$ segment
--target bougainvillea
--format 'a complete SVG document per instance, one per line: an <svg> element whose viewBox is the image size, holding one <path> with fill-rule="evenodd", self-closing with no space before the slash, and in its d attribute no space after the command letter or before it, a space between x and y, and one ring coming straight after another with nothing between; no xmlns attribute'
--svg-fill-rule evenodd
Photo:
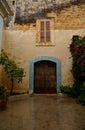
<svg viewBox="0 0 85 130"><path fill-rule="evenodd" d="M72 57L72 70L71 70L74 77L74 83L72 87L65 86L61 86L61 92L69 95L73 97L76 97L77 98L77 102L82 104L85 105L85 36L83 37L77 36L73 36L72 41L72 43L70 45L70 50Z"/></svg>
<svg viewBox="0 0 85 130"><path fill-rule="evenodd" d="M72 71L75 81L81 84L81 83L85 82L85 36L83 37L77 36L73 36L71 46L70 44L70 49L72 56L73 60Z"/></svg>

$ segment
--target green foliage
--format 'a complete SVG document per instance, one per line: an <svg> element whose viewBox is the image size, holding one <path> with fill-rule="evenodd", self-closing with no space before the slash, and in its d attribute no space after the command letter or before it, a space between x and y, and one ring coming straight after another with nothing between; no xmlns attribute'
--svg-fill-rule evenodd
<svg viewBox="0 0 85 130"><path fill-rule="evenodd" d="M80 103L84 105L85 105L85 81L81 86L80 91L80 95L79 95L77 100L79 104Z"/></svg>
<svg viewBox="0 0 85 130"><path fill-rule="evenodd" d="M0 101L7 101L8 99L9 94L7 88L5 87L1 84L0 85Z"/></svg>
<svg viewBox="0 0 85 130"><path fill-rule="evenodd" d="M71 45L70 46L70 50L72 57L73 60L72 65L72 73L74 77L74 83L73 87L75 91L77 97L78 96L80 95L80 91L82 83L85 82L85 36L83 37L77 36L73 36Z"/></svg>
<svg viewBox="0 0 85 130"><path fill-rule="evenodd" d="M85 105L85 95L81 94L83 95L78 96L77 102L83 105Z"/></svg>
<svg viewBox="0 0 85 130"><path fill-rule="evenodd" d="M15 61L9 58L7 54L8 53L6 53L2 50L0 57L0 64L2 64L7 75L11 80L12 82L12 86L11 93L12 93L14 85L14 80L17 80L18 82L22 81L23 77L25 76L24 71L24 69L19 67L15 62Z"/></svg>
<svg viewBox="0 0 85 130"><path fill-rule="evenodd" d="M24 76L24 72L23 68L21 68L16 64L14 60L10 59L9 58L6 53L2 50L0 57L0 63L5 66L4 67L6 73L10 79L21 81Z"/></svg>
<svg viewBox="0 0 85 130"><path fill-rule="evenodd" d="M70 44L70 49L73 61L72 66L72 73L74 77L75 82L79 84L80 86L85 80L85 35L84 37L74 36L73 35L71 46Z"/></svg>
<svg viewBox="0 0 85 130"><path fill-rule="evenodd" d="M64 86L62 85L60 89L61 89L61 92L66 94L71 95L72 88L68 86Z"/></svg>
<svg viewBox="0 0 85 130"><path fill-rule="evenodd" d="M5 65L4 67L5 71L10 79L21 81L24 75L24 71L23 68L19 68L14 61L9 59L9 60Z"/></svg>
<svg viewBox="0 0 85 130"><path fill-rule="evenodd" d="M77 83L79 82L75 82L72 87L72 94L71 92L72 97L78 97L80 94L80 84Z"/></svg>
<svg viewBox="0 0 85 130"><path fill-rule="evenodd" d="M8 57L6 53L2 50L0 56L0 64L4 65L7 64L9 58Z"/></svg>
<svg viewBox="0 0 85 130"><path fill-rule="evenodd" d="M85 81L80 87L80 94L83 95L81 94L85 95Z"/></svg>
<svg viewBox="0 0 85 130"><path fill-rule="evenodd" d="M63 86L62 84L61 88L61 92L68 95L72 97L78 97L78 91L75 90L77 89L74 84L72 87L68 86Z"/></svg>
<svg viewBox="0 0 85 130"><path fill-rule="evenodd" d="M85 104L85 36L83 37L77 36L73 36L71 45L70 46L70 50L72 57L72 61L73 59L72 64L72 69L71 71L73 75L74 79L74 83L72 88L71 88L68 86L62 86L61 88L61 92L65 93L66 94L71 95L73 97L77 97L78 102L82 104Z"/></svg>

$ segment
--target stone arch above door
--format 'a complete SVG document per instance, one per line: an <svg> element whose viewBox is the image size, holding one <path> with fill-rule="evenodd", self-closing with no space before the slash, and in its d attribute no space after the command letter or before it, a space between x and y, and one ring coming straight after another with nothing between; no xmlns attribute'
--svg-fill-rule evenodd
<svg viewBox="0 0 85 130"><path fill-rule="evenodd" d="M56 79L57 83L56 86L57 92L55 93L59 92L58 93L60 92L61 80L61 64L60 60L53 57L45 56L40 56L42 57L37 57L32 59L30 62L30 81L29 90L29 94L35 93L34 92L34 64L39 61L46 61L44 60L49 61L51 61L55 63L56 65Z"/></svg>

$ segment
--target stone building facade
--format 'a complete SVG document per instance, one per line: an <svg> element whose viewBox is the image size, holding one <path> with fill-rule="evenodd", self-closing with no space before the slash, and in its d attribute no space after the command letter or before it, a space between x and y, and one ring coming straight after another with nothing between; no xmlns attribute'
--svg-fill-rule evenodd
<svg viewBox="0 0 85 130"><path fill-rule="evenodd" d="M12 15L13 15L11 10L8 4L5 0L3 1L1 0L0 3L0 50L1 52L2 40L2 35L3 31L4 19L11 16Z"/></svg>
<svg viewBox="0 0 85 130"><path fill-rule="evenodd" d="M63 83L63 85L68 85L72 86L73 82L73 78L71 72L72 61L71 56L69 49L69 45L71 44L71 40L73 35L77 35L84 36L85 34L85 3L79 3L81 4L76 3L70 4L64 4L66 6L61 6L62 4L58 4L59 8L54 10L53 8L50 8L49 11L45 9L46 12L42 15L35 13L35 15L30 15L30 18L34 18L29 20L27 9L29 10L28 6L28 0L23 0L20 2L19 0L16 2L17 1L12 1L12 6L11 6L14 10L15 15L14 16L13 22L11 22L15 25L11 28L11 26L6 28L4 31L3 40L3 46L2 48L8 53L9 57L14 59L17 63L21 63L19 65L25 69L26 75L23 80L22 83L19 84L15 81L14 92L25 93L27 92L32 93L49 93L53 93L60 92L60 87ZM10 90L11 83L3 71L2 74L2 82L4 82L8 87ZM34 16L36 16L35 20Z"/></svg>
<svg viewBox="0 0 85 130"><path fill-rule="evenodd" d="M13 14L7 2L5 1L7 0L2 1L4 0L1 0L0 3L0 52L1 54L2 42L3 31L4 25L4 19L7 19L5 18L12 16L10 15L14 15ZM1 81L1 71L2 69L0 65L0 67L0 83Z"/></svg>

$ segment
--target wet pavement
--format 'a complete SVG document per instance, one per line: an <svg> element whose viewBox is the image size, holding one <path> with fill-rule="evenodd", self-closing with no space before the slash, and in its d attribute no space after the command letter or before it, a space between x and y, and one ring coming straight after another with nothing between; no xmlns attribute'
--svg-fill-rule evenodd
<svg viewBox="0 0 85 130"><path fill-rule="evenodd" d="M14 101L10 101L6 110L4 111L0 111L0 130L85 130L85 106L83 106L79 104L76 103L75 99L65 96L61 94L57 94L59 95L37 95L29 96L21 100Z"/></svg>

